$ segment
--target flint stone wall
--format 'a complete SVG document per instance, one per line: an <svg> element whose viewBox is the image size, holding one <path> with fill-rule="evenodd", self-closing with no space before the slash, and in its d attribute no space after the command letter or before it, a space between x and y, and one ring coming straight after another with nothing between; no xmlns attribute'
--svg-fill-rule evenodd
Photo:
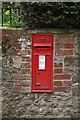
<svg viewBox="0 0 80 120"><path fill-rule="evenodd" d="M79 91L78 84L79 86L78 80L79 80L78 76L79 64L78 65L79 48L78 48L80 37L80 31L78 30L64 30L46 29L40 30L42 29L34 30L13 29L4 29L3 27L2 32L2 69L2 95L3 99L2 106L2 117L5 118L12 118L16 117L21 118L25 117L28 118L79 118L79 106L78 101L79 103L79 98L78 91ZM31 90L31 75L32 67L31 69L32 64L31 53L31 38L32 33L50 33L54 34L54 57L53 64L54 68L53 79L53 86L54 92L52 93L32 93Z"/></svg>

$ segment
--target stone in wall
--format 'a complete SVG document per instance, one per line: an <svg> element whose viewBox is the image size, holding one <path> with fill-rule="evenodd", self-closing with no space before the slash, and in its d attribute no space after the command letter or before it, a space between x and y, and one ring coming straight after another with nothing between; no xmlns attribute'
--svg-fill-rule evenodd
<svg viewBox="0 0 80 120"><path fill-rule="evenodd" d="M12 57L13 59L13 67L18 68L22 67L21 66L21 56L14 56Z"/></svg>

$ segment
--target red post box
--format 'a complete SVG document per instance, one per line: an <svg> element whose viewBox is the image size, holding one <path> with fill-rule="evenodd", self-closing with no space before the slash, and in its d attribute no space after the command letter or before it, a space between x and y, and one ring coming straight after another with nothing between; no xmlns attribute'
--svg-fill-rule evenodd
<svg viewBox="0 0 80 120"><path fill-rule="evenodd" d="M54 39L53 34L32 34L32 92L52 92L53 84L53 79L52 75L53 67L53 37Z"/></svg>

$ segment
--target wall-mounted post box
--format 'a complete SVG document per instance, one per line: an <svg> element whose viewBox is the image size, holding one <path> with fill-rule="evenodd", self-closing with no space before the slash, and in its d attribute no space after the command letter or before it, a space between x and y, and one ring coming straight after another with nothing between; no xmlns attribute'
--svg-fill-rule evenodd
<svg viewBox="0 0 80 120"><path fill-rule="evenodd" d="M53 34L32 34L32 92L52 92L53 84L53 79L52 75L53 67L53 38L54 40Z"/></svg>

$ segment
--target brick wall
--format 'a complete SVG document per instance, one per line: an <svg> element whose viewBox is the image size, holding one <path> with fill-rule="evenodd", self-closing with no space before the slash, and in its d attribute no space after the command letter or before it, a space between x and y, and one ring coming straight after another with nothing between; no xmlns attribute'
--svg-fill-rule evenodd
<svg viewBox="0 0 80 120"><path fill-rule="evenodd" d="M75 39L73 34L55 34L55 60L54 65L55 63L54 68L54 79L53 77L54 81L54 85L53 88L54 86L54 91L59 91L57 92L62 91L66 91L71 89L72 75L72 73L70 72L70 68L71 67L66 65L66 63L67 61L70 66L70 64L70 59L72 59L72 60L71 62L73 62L73 60L72 57L73 59L74 53L74 39Z"/></svg>
<svg viewBox="0 0 80 120"><path fill-rule="evenodd" d="M3 117L7 116L10 117L11 115L15 117L16 116L21 117L19 116L26 117L33 117L31 116L45 117L45 113L48 116L57 117L57 113L55 109L59 110L60 106L59 105L59 101L64 107L66 106L66 110L69 107L64 104L64 100L61 99L63 97L68 102L72 101L72 98L73 94L75 95L77 100L78 92L78 66L78 58L77 60L78 54L78 37L79 31L77 30L69 30L71 31L64 30L66 31L60 30L34 30L28 30L28 31L20 29L2 29L2 43L3 49L2 47L3 65L3 113ZM31 93L31 70L32 72L31 65L32 67L31 60L31 37L32 33L53 33L54 35L54 44L55 44L53 53L54 51L53 69L53 87L54 93L50 94L44 93L38 94L40 93ZM75 113L76 112L73 112L77 110L77 106L76 104L74 108L71 108L69 105L70 115L67 111L67 115L65 115L67 110L64 111L62 107L62 111L58 114L59 117L69 116L70 117L74 115L74 113L77 114L74 116L78 116L78 111ZM37 100L39 104L40 100L40 95L42 99L49 107L48 106L48 108L38 104L37 107L41 108L36 114L37 109L34 102L36 100ZM24 103L20 104L22 100L22 102L24 101L27 108L27 103L30 108L32 103L33 104L32 108L28 110L25 109ZM56 102L56 108L54 106L50 108L50 104L51 103L55 104ZM71 103L72 107L75 101L75 100ZM48 101L49 97L51 98L50 103ZM56 98L54 103L53 102L54 98ZM59 99L59 95L60 96L61 102ZM43 100L45 96L46 100ZM49 108L49 111L45 111L48 109ZM7 100L4 98L7 97ZM13 100L11 99L9 98L13 98ZM69 97L69 99L66 98ZM73 111L70 110L73 109ZM22 113L19 112L23 111L22 112ZM32 113L33 110L33 115Z"/></svg>

